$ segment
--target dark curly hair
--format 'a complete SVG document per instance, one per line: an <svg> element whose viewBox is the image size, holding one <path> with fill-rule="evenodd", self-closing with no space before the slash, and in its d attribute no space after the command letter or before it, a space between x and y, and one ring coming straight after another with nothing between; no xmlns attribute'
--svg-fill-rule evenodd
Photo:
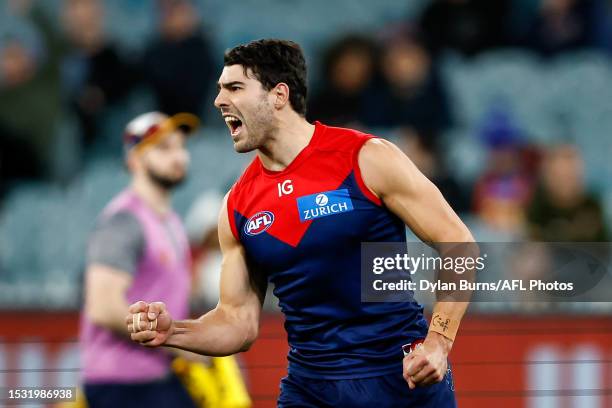
<svg viewBox="0 0 612 408"><path fill-rule="evenodd" d="M266 90L270 90L279 83L286 83L289 88L289 100L292 107L298 114L305 116L306 110L307 84L306 64L301 47L296 43L288 40L270 39L262 39L234 47L224 54L224 66L242 65L246 76L247 69L251 69L253 74Z"/></svg>

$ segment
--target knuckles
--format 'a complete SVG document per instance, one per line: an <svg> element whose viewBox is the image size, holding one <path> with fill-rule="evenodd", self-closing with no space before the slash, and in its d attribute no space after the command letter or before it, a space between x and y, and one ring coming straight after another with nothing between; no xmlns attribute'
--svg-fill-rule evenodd
<svg viewBox="0 0 612 408"><path fill-rule="evenodd" d="M407 382L410 381L414 382L418 386L423 386L441 382L444 379L445 367L435 367L432 361L426 356L418 356L421 357L418 362L416 358L411 362L414 364L421 362L421 368L417 374L411 374L409 370L409 360L404 360L404 364L403 377ZM415 381L413 376L424 376L416 381ZM427 381L424 379L429 378Z"/></svg>

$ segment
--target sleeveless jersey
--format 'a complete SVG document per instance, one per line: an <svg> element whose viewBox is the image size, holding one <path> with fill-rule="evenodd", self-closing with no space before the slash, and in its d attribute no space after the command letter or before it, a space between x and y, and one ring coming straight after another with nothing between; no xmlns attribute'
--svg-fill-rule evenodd
<svg viewBox="0 0 612 408"><path fill-rule="evenodd" d="M232 232L244 247L249 268L264 272L273 286L284 316L289 345L289 373L313 378L334 379L359 378L402 372L402 345L426 335L427 324L422 315L422 307L415 302L396 303L374 302L361 302L360 262L362 242L406 242L405 225L364 185L358 164L358 154L364 143L373 137L353 130L326 126L316 121L315 130L310 142L284 170L277 172L266 170L257 156L234 185L228 197L228 215Z"/></svg>

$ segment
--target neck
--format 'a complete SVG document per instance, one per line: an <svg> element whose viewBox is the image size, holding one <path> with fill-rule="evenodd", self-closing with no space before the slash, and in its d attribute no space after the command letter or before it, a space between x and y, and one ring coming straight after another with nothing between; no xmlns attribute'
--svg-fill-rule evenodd
<svg viewBox="0 0 612 408"><path fill-rule="evenodd" d="M310 142L314 133L315 126L307 122L304 117L292 112L288 117L279 119L277 128L274 134L270 136L267 142L256 151L264 167L269 170L274 171L281 171L285 169Z"/></svg>
<svg viewBox="0 0 612 408"><path fill-rule="evenodd" d="M132 189L138 197L142 199L147 205L157 213L163 215L170 211L170 192L155 185L151 181L135 178L132 184Z"/></svg>

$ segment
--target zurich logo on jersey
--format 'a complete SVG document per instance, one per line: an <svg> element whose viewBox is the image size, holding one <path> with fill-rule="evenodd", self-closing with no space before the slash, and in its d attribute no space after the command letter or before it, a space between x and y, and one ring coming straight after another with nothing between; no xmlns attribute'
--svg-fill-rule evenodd
<svg viewBox="0 0 612 408"><path fill-rule="evenodd" d="M301 222L312 220L318 218L346 212L353 210L352 202L347 188L313 194L308 196L298 197L297 202Z"/></svg>
<svg viewBox="0 0 612 408"><path fill-rule="evenodd" d="M262 233L268 229L272 225L274 221L274 214L269 211L262 211L255 214L248 219L244 227L244 231L247 235L254 236Z"/></svg>

